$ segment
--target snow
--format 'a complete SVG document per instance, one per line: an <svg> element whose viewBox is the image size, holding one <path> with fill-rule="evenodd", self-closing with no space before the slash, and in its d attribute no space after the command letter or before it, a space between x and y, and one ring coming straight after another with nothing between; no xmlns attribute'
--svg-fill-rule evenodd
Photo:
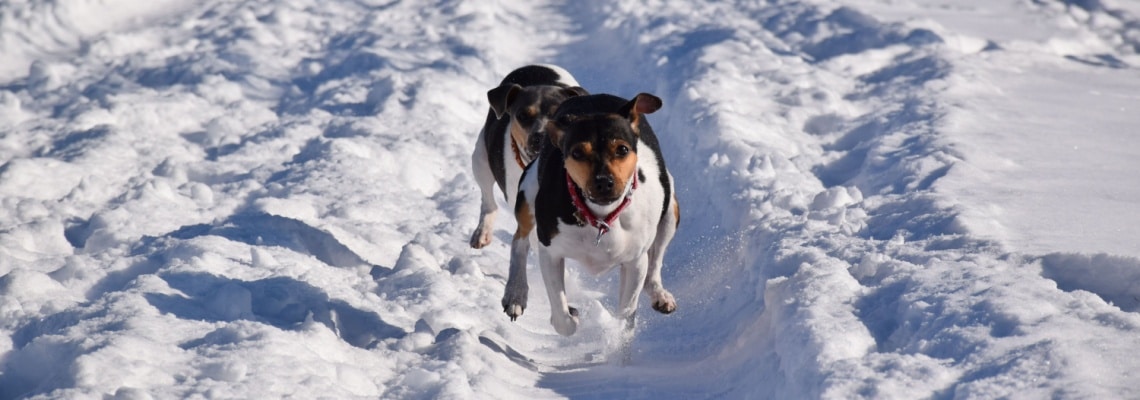
<svg viewBox="0 0 1140 400"><path fill-rule="evenodd" d="M960 138L964 152L979 155L975 164L995 182L1004 182L1003 186L979 185L977 174L949 172L944 182L947 191L958 193L969 212L965 222L983 237L1000 240L1013 250L1037 254L1060 251L1140 256L1140 243L1134 239L1140 232L1140 218L1131 199L1140 198L1140 178L1131 167L1135 158L1127 139L1134 128L1140 99L1140 86L1130 80L1130 72L1108 68L1093 72L1070 67L1071 61L1035 62L1033 78L1027 79L1019 56L996 56L987 62L1002 65L976 75L979 80L989 82L990 94L972 102L960 118L951 123L964 134ZM1006 120L1002 116L1022 114L1023 106L1043 112L1033 118ZM972 120L969 110L975 108L990 110L996 115L985 117L988 121ZM970 98L981 93L962 94ZM1098 121L1092 127L1085 121ZM992 149L984 152L972 147Z"/></svg>
<svg viewBox="0 0 1140 400"><path fill-rule="evenodd" d="M0 399L17 398L927 398L1135 398L1140 343L1139 150L1128 137L1140 124L1140 6L1125 0L1077 1L782 0L726 3L634 0L572 2L378 1L125 1L63 0L0 3L0 282ZM467 161L487 109L485 93L512 69L532 62L565 66L587 90L628 97L647 91L664 99L664 108L649 116L676 182L683 221L665 259L664 282L678 299L678 312L663 316L643 306L633 333L616 317L616 278L568 267L568 297L583 319L576 335L563 338L552 329L539 273L530 272L531 304L516 323L500 311L514 220L500 212L493 244L476 251L466 242L478 219L478 194Z"/></svg>

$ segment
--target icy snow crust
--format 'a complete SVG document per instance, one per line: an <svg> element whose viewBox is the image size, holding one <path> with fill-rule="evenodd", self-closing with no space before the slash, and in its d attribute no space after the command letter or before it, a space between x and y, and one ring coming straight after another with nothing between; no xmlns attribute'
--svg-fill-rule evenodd
<svg viewBox="0 0 1140 400"><path fill-rule="evenodd" d="M656 1L508 2L464 1L164 1L60 0L0 3L0 321L0 399L19 398L679 398L1137 398L1140 366L1140 189L1135 132L1140 126L1140 31L1134 5L1109 1L819 1L661 2ZM616 279L569 268L569 301L582 311L582 325L569 339L553 332L538 271L532 265L530 306L514 324L500 310L514 220L503 211L492 246L473 251L466 241L478 218L478 196L467 162L487 107L484 93L514 67L537 62L561 64L589 90L629 97L645 90L664 98L665 108L650 116L675 179L683 222L666 259L665 280L680 308L666 317L645 308L631 337L612 316Z"/></svg>

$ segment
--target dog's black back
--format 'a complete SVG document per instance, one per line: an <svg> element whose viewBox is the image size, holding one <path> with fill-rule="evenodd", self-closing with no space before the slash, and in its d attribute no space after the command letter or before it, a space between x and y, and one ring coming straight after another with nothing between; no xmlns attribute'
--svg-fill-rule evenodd
<svg viewBox="0 0 1140 400"><path fill-rule="evenodd" d="M516 69L506 76L502 81L501 85L517 84L524 87L535 85L549 85L566 86L559 83L561 76L555 71L547 67L535 65L531 65Z"/></svg>

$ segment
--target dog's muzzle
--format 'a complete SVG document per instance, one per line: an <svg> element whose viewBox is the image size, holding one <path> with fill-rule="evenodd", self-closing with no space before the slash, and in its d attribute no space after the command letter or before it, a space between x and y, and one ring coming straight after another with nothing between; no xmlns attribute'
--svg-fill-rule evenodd
<svg viewBox="0 0 1140 400"><path fill-rule="evenodd" d="M534 160L541 149L543 141L546 140L547 136L545 130L539 130L534 132L527 138L527 142L524 150L529 159Z"/></svg>
<svg viewBox="0 0 1140 400"><path fill-rule="evenodd" d="M613 196L614 182L613 176L607 175L595 175L593 182L593 192L599 194L607 194L606 198L597 200L606 200L606 204L607 204L617 199L617 196Z"/></svg>

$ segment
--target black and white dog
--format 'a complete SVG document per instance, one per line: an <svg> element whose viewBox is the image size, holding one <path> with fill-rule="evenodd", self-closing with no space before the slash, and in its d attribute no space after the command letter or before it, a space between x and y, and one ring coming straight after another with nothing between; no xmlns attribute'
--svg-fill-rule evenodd
<svg viewBox="0 0 1140 400"><path fill-rule="evenodd" d="M507 75L500 85L487 93L490 109L472 155L472 170L481 191L481 211L480 220L470 239L470 245L474 248L481 248L491 243L494 219L498 207L494 197L494 188L496 184L503 193L510 207L514 207L517 187L523 168L535 158L546 136L545 131L549 119L561 102L570 97L587 94L564 68L551 65L531 65L516 69Z"/></svg>
<svg viewBox="0 0 1140 400"><path fill-rule="evenodd" d="M633 320L641 291L647 291L655 310L668 314L676 309L675 297L662 286L661 269L665 251L679 224L679 208L674 195L673 180L665 165L657 138L644 116L661 108L661 99L643 92L630 100L604 94L571 97L561 103L545 130L548 139L534 161L527 167L519 184L515 212L518 228L512 241L509 275L502 303L504 310L512 320L520 316L526 307L528 290L526 275L527 255L532 244L537 247L540 268L551 305L551 323L561 335L572 335L578 327L578 310L568 305L565 290L565 259L573 259L594 274L600 274L620 265L619 315L629 321Z"/></svg>

